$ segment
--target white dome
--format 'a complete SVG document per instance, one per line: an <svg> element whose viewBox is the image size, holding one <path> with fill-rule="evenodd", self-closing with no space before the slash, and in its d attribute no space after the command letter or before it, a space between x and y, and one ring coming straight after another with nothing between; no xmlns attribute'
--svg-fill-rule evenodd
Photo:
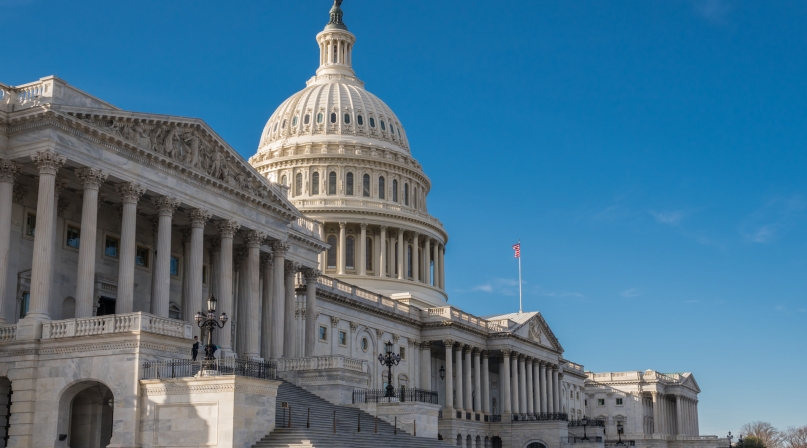
<svg viewBox="0 0 807 448"><path fill-rule="evenodd" d="M363 83L353 76L340 74L317 75L309 81L307 87L293 95L281 104L271 116L263 131L258 152L270 151L283 144L302 143L336 142L341 141L370 145L397 150L405 154L410 155L409 146L404 129L397 117L383 101L363 88Z"/></svg>

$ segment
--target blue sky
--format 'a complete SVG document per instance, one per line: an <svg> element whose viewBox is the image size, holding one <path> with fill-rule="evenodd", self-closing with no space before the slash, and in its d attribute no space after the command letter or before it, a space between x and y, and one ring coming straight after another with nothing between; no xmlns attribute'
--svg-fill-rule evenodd
<svg viewBox="0 0 807 448"><path fill-rule="evenodd" d="M540 310L564 345L566 357L596 371L627 370L693 371L700 384L701 433L722 435L751 420L766 420L779 427L807 424L807 390L797 384L807 367L807 132L805 108L807 97L807 3L799 1L505 1L345 0L345 22L358 38L354 53L355 70L368 89L389 103L406 127L413 153L431 178L430 211L444 222L450 234L446 263L450 302L480 316L518 310L517 269L510 245L522 240L525 310ZM55 2L0 0L0 82L17 85L53 74L124 109L203 118L246 158L254 154L263 125L278 104L302 87L317 67L318 52L314 37L326 23L330 1L201 2Z"/></svg>

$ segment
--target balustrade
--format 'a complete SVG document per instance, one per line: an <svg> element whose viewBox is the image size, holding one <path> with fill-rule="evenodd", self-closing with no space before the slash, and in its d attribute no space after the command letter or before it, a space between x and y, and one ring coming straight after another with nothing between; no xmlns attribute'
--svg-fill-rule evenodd
<svg viewBox="0 0 807 448"><path fill-rule="evenodd" d="M42 339L55 339L59 338L140 331L181 338L190 339L192 336L190 323L173 319L164 318L141 312L130 313L53 321L43 323L43 330ZM0 338L3 332L0 328Z"/></svg>

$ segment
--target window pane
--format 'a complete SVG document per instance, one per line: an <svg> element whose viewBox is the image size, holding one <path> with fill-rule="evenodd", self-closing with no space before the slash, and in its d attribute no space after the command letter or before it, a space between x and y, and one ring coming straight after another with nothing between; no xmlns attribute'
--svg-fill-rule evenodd
<svg viewBox="0 0 807 448"><path fill-rule="evenodd" d="M346 334L344 331L340 331L339 334L339 344L342 345L347 345L347 341Z"/></svg>
<svg viewBox="0 0 807 448"><path fill-rule="evenodd" d="M80 230L73 226L67 226L66 242L66 246L74 248L79 248L80 240Z"/></svg>
<svg viewBox="0 0 807 448"><path fill-rule="evenodd" d="M379 182L378 180L379 188L379 199L385 199L385 179L382 175L382 177L379 177Z"/></svg>
<svg viewBox="0 0 807 448"><path fill-rule="evenodd" d="M27 214L26 225L26 235L31 236L31 237L35 236L36 219L36 215L32 213Z"/></svg>
<svg viewBox="0 0 807 448"><path fill-rule="evenodd" d="M372 264L373 255L372 238L368 237L366 239L366 254L365 252L366 264L365 269L368 271L372 271L373 262Z"/></svg>
<svg viewBox="0 0 807 448"><path fill-rule="evenodd" d="M380 122L381 128L382 130L386 130L385 124L384 120L381 120Z"/></svg>
<svg viewBox="0 0 807 448"><path fill-rule="evenodd" d="M286 128L287 121L285 118L282 123L282 128Z"/></svg>
<svg viewBox="0 0 807 448"><path fill-rule="evenodd" d="M320 326L319 329L319 339L324 341L327 340L327 331L326 327Z"/></svg>
<svg viewBox="0 0 807 448"><path fill-rule="evenodd" d="M363 119L362 115L357 115L357 124L361 126L363 125Z"/></svg>
<svg viewBox="0 0 807 448"><path fill-rule="evenodd" d="M344 116L344 121L346 124L350 124L350 115L347 113L345 113Z"/></svg>
<svg viewBox="0 0 807 448"><path fill-rule="evenodd" d="M295 126L296 128L298 121L298 117L296 116L294 116L292 122L292 126Z"/></svg>
<svg viewBox="0 0 807 448"><path fill-rule="evenodd" d="M118 249L119 239L111 237L107 237L105 243L105 255L111 257L118 258Z"/></svg>
<svg viewBox="0 0 807 448"><path fill-rule="evenodd" d="M170 275L174 276L178 276L179 274L179 258L176 256L171 256L170 259Z"/></svg>
<svg viewBox="0 0 807 448"><path fill-rule="evenodd" d="M336 173L332 171L332 172L329 173L328 188L328 194L333 195L337 194L336 193L337 178Z"/></svg>
<svg viewBox="0 0 807 448"><path fill-rule="evenodd" d="M354 194L353 173L347 173L346 176L346 195L352 195Z"/></svg>
<svg viewBox="0 0 807 448"><path fill-rule="evenodd" d="M370 197L370 178L369 174L364 174L363 177L363 191L362 195L365 197Z"/></svg>
<svg viewBox="0 0 807 448"><path fill-rule="evenodd" d="M404 186L404 203L407 207L409 204L409 192L408 183L405 183Z"/></svg>
<svg viewBox="0 0 807 448"><path fill-rule="evenodd" d="M320 181L318 172L314 172L312 175L311 194L314 195L318 195L319 193L319 181Z"/></svg>
<svg viewBox="0 0 807 448"><path fill-rule="evenodd" d="M302 175L301 173L297 173L295 183L295 195L301 195L302 193L302 183L303 185L302 179Z"/></svg>
<svg viewBox="0 0 807 448"><path fill-rule="evenodd" d="M393 179L392 184L392 199L394 202L398 202L398 184L397 179Z"/></svg>
<svg viewBox="0 0 807 448"><path fill-rule="evenodd" d="M330 247L327 252L327 262L328 268L336 268L337 256L337 239L335 235L331 235L327 237L327 242Z"/></svg>
<svg viewBox="0 0 807 448"><path fill-rule="evenodd" d="M337 117L336 113L332 113L330 117L330 122L332 123L336 123L337 119Z"/></svg>
<svg viewBox="0 0 807 448"><path fill-rule="evenodd" d="M284 174L281 178L281 184L285 186L287 186L287 176L285 175Z"/></svg>
<svg viewBox="0 0 807 448"><path fill-rule="evenodd" d="M355 240L352 236L348 236L346 242L346 268L351 269L355 269Z"/></svg>
<svg viewBox="0 0 807 448"><path fill-rule="evenodd" d="M373 128L375 128L375 121L373 117L370 117L369 120L370 126Z"/></svg>
<svg viewBox="0 0 807 448"><path fill-rule="evenodd" d="M304 117L303 121L305 125L308 125L310 122L310 115L308 114L307 113Z"/></svg>
<svg viewBox="0 0 807 448"><path fill-rule="evenodd" d="M412 248L411 246L407 246L407 277L409 278L413 277L412 270Z"/></svg>
<svg viewBox="0 0 807 448"><path fill-rule="evenodd" d="M149 251L147 248L138 246L136 249L136 266L147 267L149 266Z"/></svg>
<svg viewBox="0 0 807 448"><path fill-rule="evenodd" d="M322 123L323 119L323 115L322 113L318 113L317 116L317 123Z"/></svg>

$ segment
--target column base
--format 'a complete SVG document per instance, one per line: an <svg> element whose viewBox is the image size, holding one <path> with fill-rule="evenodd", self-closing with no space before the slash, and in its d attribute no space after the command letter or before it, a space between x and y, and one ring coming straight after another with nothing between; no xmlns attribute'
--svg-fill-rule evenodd
<svg viewBox="0 0 807 448"><path fill-rule="evenodd" d="M50 321L50 319L46 317L40 317L36 316L30 317L27 316L19 321L17 325L16 340L28 340L41 339L42 335L42 327L44 322Z"/></svg>

